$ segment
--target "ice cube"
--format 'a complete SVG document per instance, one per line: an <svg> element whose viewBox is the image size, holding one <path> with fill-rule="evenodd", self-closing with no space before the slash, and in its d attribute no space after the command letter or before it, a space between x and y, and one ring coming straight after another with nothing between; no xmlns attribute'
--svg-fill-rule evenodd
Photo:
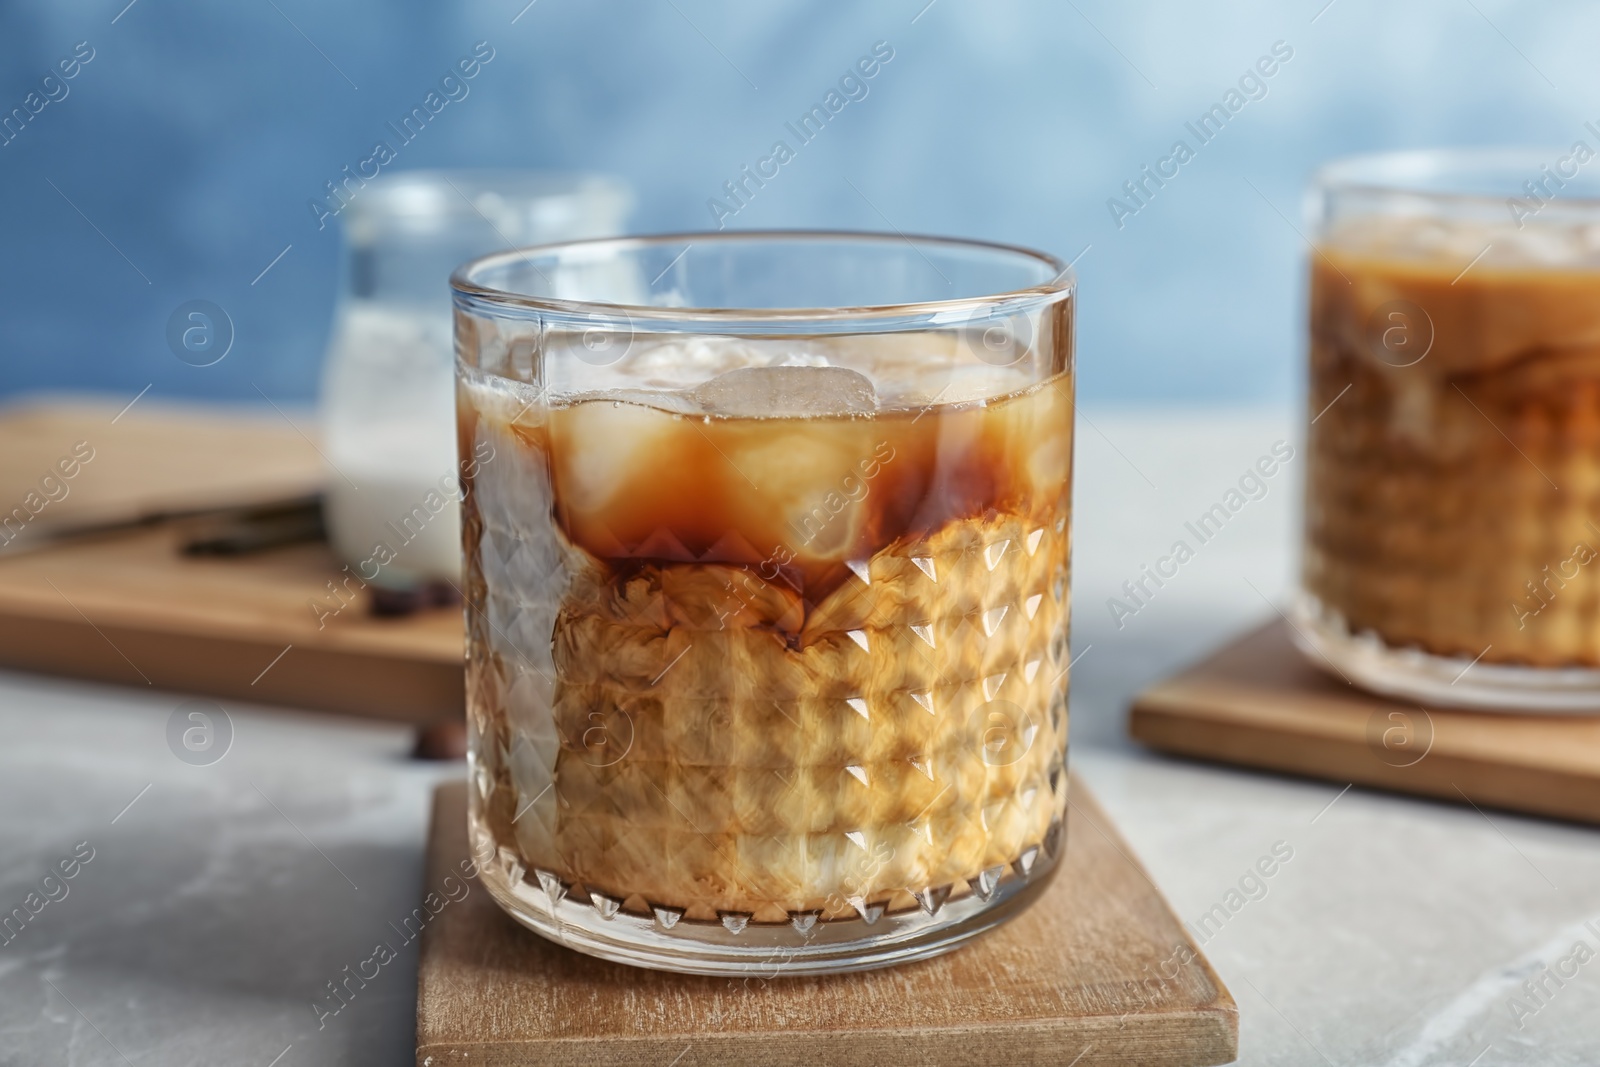
<svg viewBox="0 0 1600 1067"><path fill-rule="evenodd" d="M641 477L645 477L658 457L673 454L673 443L684 433L678 416L656 408L615 399L602 399L557 410L550 426L550 455L559 507L583 515L598 515L614 504L624 502Z"/></svg>
<svg viewBox="0 0 1600 1067"><path fill-rule="evenodd" d="M774 417L864 413L876 411L876 394L871 380L858 372L839 367L815 366L770 366L740 368L723 373L689 391L688 395L709 412L722 415L752 417Z"/></svg>

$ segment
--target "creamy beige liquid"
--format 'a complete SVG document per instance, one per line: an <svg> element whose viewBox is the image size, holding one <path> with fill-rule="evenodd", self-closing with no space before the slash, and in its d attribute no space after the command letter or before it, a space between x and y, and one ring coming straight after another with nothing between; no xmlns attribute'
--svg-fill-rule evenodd
<svg viewBox="0 0 1600 1067"><path fill-rule="evenodd" d="M1353 631L1371 630L1390 644L1492 664L1600 667L1600 489L1600 236L1583 228L1519 232L1467 224L1382 221L1329 234L1312 260L1310 410L1321 416L1309 427L1305 588Z"/></svg>
<svg viewBox="0 0 1600 1067"><path fill-rule="evenodd" d="M469 711L481 743L474 814L497 847L514 849L533 880L641 914L760 922L875 914L989 889L1006 864L1038 862L1064 811L1071 413L1070 379L1059 377L992 400L777 418L695 413L685 403L582 397L554 403L467 381L459 396L463 456L488 456L470 478L465 514L469 610Z"/></svg>

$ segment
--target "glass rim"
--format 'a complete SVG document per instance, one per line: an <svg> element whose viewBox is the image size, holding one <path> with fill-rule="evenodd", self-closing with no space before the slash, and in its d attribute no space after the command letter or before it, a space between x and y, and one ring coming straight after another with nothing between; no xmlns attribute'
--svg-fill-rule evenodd
<svg viewBox="0 0 1600 1067"><path fill-rule="evenodd" d="M1426 186L1425 181L1480 169L1523 167L1529 176L1536 176L1540 169L1571 149L1527 146L1471 146L1461 147L1395 150L1348 155L1320 165L1313 173L1310 186L1317 192L1393 193L1459 203L1503 205L1507 199L1521 196L1520 189L1497 194ZM1571 205L1600 205L1600 191L1589 195L1563 193L1559 199Z"/></svg>
<svg viewBox="0 0 1600 1067"><path fill-rule="evenodd" d="M640 320L674 324L749 322L755 324L812 323L838 320L933 319L934 326L969 316L975 309L1001 307L1010 312L1065 299L1076 291L1076 276L1070 264L1053 255L1026 247L977 239L870 231L819 229L754 229L750 230L702 231L582 239L507 250L479 257L462 264L451 274L450 285L458 306L529 310L590 321L620 320L636 327ZM522 259L532 266L533 257L576 251L598 258L645 248L683 244L750 244L804 241L881 245L904 244L921 253L919 246L976 251L1042 265L1052 272L1048 280L1037 285L977 296L881 305L776 308L656 306L528 295L490 286L476 280L481 274Z"/></svg>

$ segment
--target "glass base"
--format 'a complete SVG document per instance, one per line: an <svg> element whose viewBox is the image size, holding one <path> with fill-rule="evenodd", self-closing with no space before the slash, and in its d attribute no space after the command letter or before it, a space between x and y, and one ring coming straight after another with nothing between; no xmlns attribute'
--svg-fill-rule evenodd
<svg viewBox="0 0 1600 1067"><path fill-rule="evenodd" d="M1440 657L1415 648L1390 647L1373 630L1352 633L1343 617L1306 592L1299 593L1289 611L1292 641L1314 665L1340 674L1356 684L1380 694L1439 706L1499 712L1543 714L1559 713L1576 714L1600 712L1600 670L1579 668L1546 668L1483 664L1464 657Z"/></svg>
<svg viewBox="0 0 1600 1067"><path fill-rule="evenodd" d="M965 886L961 897L924 898L923 906L892 913L868 904L864 917L824 920L811 913L795 913L787 923L761 923L726 916L721 922L678 918L667 908L648 916L616 907L615 902L538 870L522 870L518 863L491 862L480 866L479 877L496 901L514 919L545 938L585 954L632 966L689 974L774 978L785 975L842 973L896 965L942 954L1018 915L1044 892L1054 875L1065 843L1062 823L1056 823L1043 846L1031 847L1012 863L989 869Z"/></svg>

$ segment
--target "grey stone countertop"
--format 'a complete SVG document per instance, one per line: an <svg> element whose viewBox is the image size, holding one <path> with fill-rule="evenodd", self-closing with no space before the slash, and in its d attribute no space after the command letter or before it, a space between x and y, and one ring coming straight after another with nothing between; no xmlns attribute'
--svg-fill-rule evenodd
<svg viewBox="0 0 1600 1067"><path fill-rule="evenodd" d="M1297 441L1285 412L1090 411L1080 421L1076 503L1073 768L1094 789L1181 918L1196 921L1235 890L1245 900L1203 946L1241 1005L1241 1063L1484 1067L1600 1063L1600 961L1533 1001L1522 983L1583 945L1600 958L1600 832L1582 827L1157 757L1125 739L1125 704L1136 690L1270 615L1292 577L1299 494L1297 456L1134 615L1115 619L1106 601L1181 536L1183 524L1218 500L1276 440ZM38 911L0 947L0 1065L293 1066L412 1063L416 950L392 929L418 904L431 785L458 768L410 762L408 728L230 703L233 736L226 757L205 767L182 763L168 746L168 723L185 696L0 672L0 912L34 901ZM313 1006L344 967L367 959L380 939L399 953L340 1013L320 1018ZM1293 857L1259 885L1241 878L1275 846Z"/></svg>

